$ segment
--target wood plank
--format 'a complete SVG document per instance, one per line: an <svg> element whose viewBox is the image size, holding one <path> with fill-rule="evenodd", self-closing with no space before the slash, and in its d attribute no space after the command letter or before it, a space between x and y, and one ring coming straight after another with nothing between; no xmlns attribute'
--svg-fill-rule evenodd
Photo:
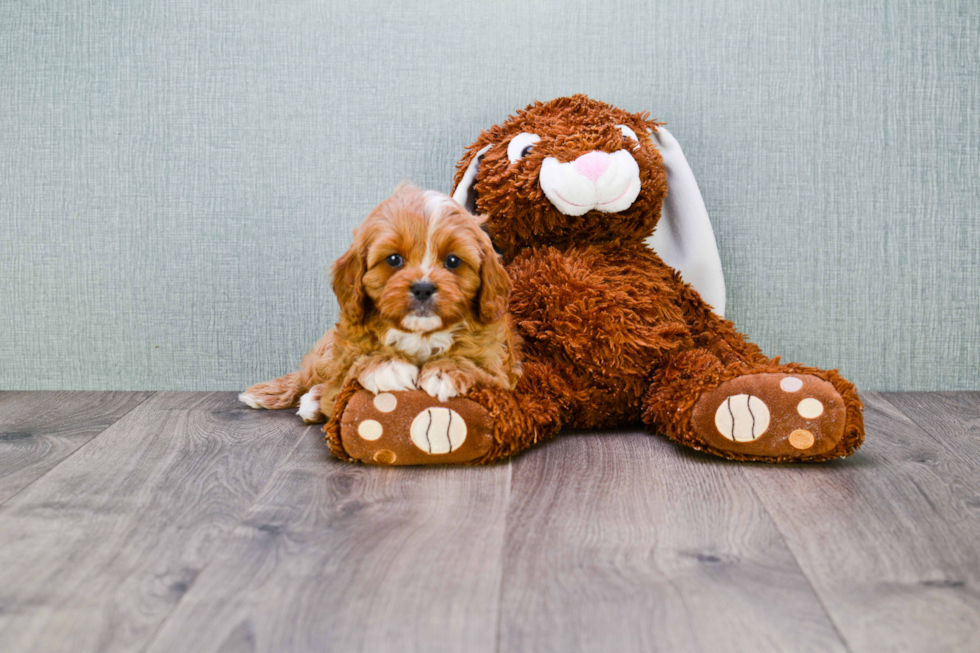
<svg viewBox="0 0 980 653"><path fill-rule="evenodd" d="M9 392L0 392L0 505L40 477L153 394L149 392Z"/></svg>
<svg viewBox="0 0 980 653"><path fill-rule="evenodd" d="M291 413L257 412L238 404L233 393L157 393L65 461L8 501L0 513L0 631L5 651L131 651L143 647L213 556L223 549L228 535L306 430Z"/></svg>
<svg viewBox="0 0 980 653"><path fill-rule="evenodd" d="M913 393L887 393L882 396L918 425L921 429L943 444L955 454L964 457L975 467L980 466L980 407L980 392L917 392Z"/></svg>
<svg viewBox="0 0 980 653"><path fill-rule="evenodd" d="M683 449L661 437L622 432L616 433L565 435L554 443L531 452L515 461L502 592L500 651L711 651L842 651L843 646L808 583L767 514L741 474L741 466Z"/></svg>
<svg viewBox="0 0 980 653"><path fill-rule="evenodd" d="M954 453L935 438L927 434L881 395L865 392L867 438L864 447L851 458L815 466L745 467L745 474L774 519L823 602L849 648L856 653L867 651L980 651L980 476L976 461Z"/></svg>
<svg viewBox="0 0 980 653"><path fill-rule="evenodd" d="M502 547L509 482L509 466L424 468L379 468L340 462L326 457L319 432L306 436L235 532L219 559L200 576L148 650L152 652L267 651L273 653L320 650L353 651L495 651Z"/></svg>

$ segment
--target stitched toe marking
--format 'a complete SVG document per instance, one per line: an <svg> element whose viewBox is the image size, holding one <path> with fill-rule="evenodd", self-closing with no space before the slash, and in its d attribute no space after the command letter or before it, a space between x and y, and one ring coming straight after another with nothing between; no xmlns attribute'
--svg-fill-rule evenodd
<svg viewBox="0 0 980 653"><path fill-rule="evenodd" d="M418 414L414 419L410 427L410 436L413 444L423 451L430 454L446 454L459 448L466 439L467 427L462 417L454 410L442 407L431 407Z"/></svg>
<svg viewBox="0 0 980 653"><path fill-rule="evenodd" d="M715 424L719 433L727 439L738 442L746 442L754 440L762 436L768 428L770 420L770 412L768 406L760 398L747 394L738 394L727 398L717 409L715 415Z"/></svg>

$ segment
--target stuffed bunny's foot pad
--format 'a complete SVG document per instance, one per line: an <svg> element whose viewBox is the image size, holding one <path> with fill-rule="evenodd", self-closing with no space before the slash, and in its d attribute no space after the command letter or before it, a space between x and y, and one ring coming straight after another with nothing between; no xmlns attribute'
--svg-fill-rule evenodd
<svg viewBox="0 0 980 653"><path fill-rule="evenodd" d="M463 398L454 398L441 402L422 391L387 392L376 394L362 389L352 396L344 411L341 421L340 436L343 447L351 458L368 464L389 465L424 465L472 462L484 456L490 449L493 440L492 427L488 412L476 402Z"/></svg>
<svg viewBox="0 0 980 653"><path fill-rule="evenodd" d="M833 449L841 440L845 429L846 413L843 399L831 383L809 374L758 373L741 376L725 382L699 399L693 414L693 426L697 434L710 446L721 451L762 458L804 458L825 454Z"/></svg>

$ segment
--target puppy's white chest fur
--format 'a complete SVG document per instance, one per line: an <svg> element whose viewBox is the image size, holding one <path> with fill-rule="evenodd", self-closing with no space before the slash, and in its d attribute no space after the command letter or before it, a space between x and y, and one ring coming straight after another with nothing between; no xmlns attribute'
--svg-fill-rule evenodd
<svg viewBox="0 0 980 653"><path fill-rule="evenodd" d="M415 332L407 332L391 327L385 334L384 339L385 345L392 347L412 358L423 362L436 355L444 352L450 348L454 341L454 329L447 329L426 334Z"/></svg>

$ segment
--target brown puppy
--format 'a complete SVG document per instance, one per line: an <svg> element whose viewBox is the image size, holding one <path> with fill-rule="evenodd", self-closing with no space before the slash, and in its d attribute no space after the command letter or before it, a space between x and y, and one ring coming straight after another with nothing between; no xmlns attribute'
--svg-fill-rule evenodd
<svg viewBox="0 0 980 653"><path fill-rule="evenodd" d="M331 415L337 392L349 378L374 393L419 388L440 401L464 394L477 383L511 389L517 380L516 343L506 311L510 290L509 280L479 220L446 195L401 184L390 197L373 210L355 233L354 244L333 266L333 289L340 303L340 319L335 328L327 332L303 360L298 371L251 387L238 398L253 408L279 409L300 406L299 414L307 423L322 422Z"/></svg>

